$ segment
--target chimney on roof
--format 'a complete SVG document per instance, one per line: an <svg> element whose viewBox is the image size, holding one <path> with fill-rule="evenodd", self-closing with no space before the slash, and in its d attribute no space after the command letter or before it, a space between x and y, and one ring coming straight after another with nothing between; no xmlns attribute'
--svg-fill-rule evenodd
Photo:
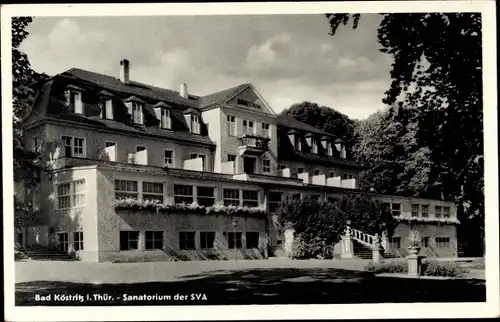
<svg viewBox="0 0 500 322"><path fill-rule="evenodd" d="M121 82L126 83L128 83L130 79L129 78L130 75L129 62L127 59L124 59L120 61L120 78Z"/></svg>
<svg viewBox="0 0 500 322"><path fill-rule="evenodd" d="M187 85L186 83L182 83L180 86L179 95L184 98L187 99L188 99L188 92Z"/></svg>

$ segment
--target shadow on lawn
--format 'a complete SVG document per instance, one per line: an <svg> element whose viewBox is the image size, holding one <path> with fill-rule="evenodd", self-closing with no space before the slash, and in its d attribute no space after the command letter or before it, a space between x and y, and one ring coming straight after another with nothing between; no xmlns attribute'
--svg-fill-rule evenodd
<svg viewBox="0 0 500 322"><path fill-rule="evenodd" d="M157 282L122 284L96 284L42 281L21 283L16 284L16 305L49 305L54 306L93 305L219 305L242 304L333 304L366 303L441 302L478 302L486 300L484 281L474 280L438 280L412 279L389 277L377 277L370 273L331 269L252 269L239 271L216 271L195 275L183 276L182 280L170 282ZM91 300L79 301L56 301L56 294L72 295L77 294L92 299L95 294L108 294L114 299ZM123 298L123 294L132 295L170 295L172 299L128 301ZM52 295L51 300L46 302L36 301L35 294L43 296ZM175 298L175 294L186 295L184 299ZM205 294L206 300L201 296L197 299L195 294Z"/></svg>

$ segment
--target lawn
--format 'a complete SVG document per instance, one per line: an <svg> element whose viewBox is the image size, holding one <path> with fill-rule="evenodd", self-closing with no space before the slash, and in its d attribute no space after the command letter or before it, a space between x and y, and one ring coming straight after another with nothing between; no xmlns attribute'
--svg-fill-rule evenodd
<svg viewBox="0 0 500 322"><path fill-rule="evenodd" d="M476 302L485 301L485 281L468 279L432 280L376 276L366 272L324 267L320 268L301 267L296 268L291 267L277 268L262 267L258 268L242 268L235 270L218 269L183 275L169 281L102 284L83 282L51 281L29 281L16 283L16 305L54 305L59 306L72 305L220 305L253 304L323 304L433 302ZM136 300L124 299L124 295L165 295L171 298ZM84 300L56 301L56 294L81 295ZM52 295L51 301L36 301L36 296L40 297ZM104 295L100 298L94 300L94 294Z"/></svg>

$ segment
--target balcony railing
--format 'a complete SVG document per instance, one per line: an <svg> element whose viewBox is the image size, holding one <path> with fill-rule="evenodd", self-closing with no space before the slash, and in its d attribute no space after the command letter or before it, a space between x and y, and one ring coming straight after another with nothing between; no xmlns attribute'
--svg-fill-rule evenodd
<svg viewBox="0 0 500 322"><path fill-rule="evenodd" d="M268 138L263 137L249 134L244 134L244 135L240 137L240 147L245 147L263 151L266 151L268 148L268 143L270 139Z"/></svg>

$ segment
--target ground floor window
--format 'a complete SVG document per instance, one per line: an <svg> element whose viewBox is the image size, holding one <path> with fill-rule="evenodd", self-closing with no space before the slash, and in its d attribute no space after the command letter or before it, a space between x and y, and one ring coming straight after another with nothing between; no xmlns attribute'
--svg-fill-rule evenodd
<svg viewBox="0 0 500 322"><path fill-rule="evenodd" d="M196 248L195 245L195 232L179 232L179 249L184 250L193 250Z"/></svg>
<svg viewBox="0 0 500 322"><path fill-rule="evenodd" d="M422 240L422 247L426 247L425 248L429 247L429 237L423 237Z"/></svg>
<svg viewBox="0 0 500 322"><path fill-rule="evenodd" d="M83 232L74 232L73 235L73 247L75 251L79 251L84 250L83 239Z"/></svg>
<svg viewBox="0 0 500 322"><path fill-rule="evenodd" d="M449 248L450 246L450 238L448 237L436 237L436 247L439 248Z"/></svg>
<svg viewBox="0 0 500 322"><path fill-rule="evenodd" d="M148 250L159 249L163 249L163 231L146 231L145 234L145 249Z"/></svg>
<svg viewBox="0 0 500 322"><path fill-rule="evenodd" d="M246 247L247 249L258 248L259 244L259 233L257 232L247 232L246 235Z"/></svg>
<svg viewBox="0 0 500 322"><path fill-rule="evenodd" d="M228 247L229 249L233 249L236 248L241 249L242 247L242 233L240 232L229 232L227 233Z"/></svg>
<svg viewBox="0 0 500 322"><path fill-rule="evenodd" d="M401 247L401 237L391 237L389 241L390 243L390 247L394 249L397 249Z"/></svg>
<svg viewBox="0 0 500 322"><path fill-rule="evenodd" d="M215 236L215 232L200 232L200 248L203 249L213 249L214 247Z"/></svg>
<svg viewBox="0 0 500 322"><path fill-rule="evenodd" d="M58 250L61 252L67 252L68 250L69 242L68 233L64 232L59 232L61 233L57 233Z"/></svg>
<svg viewBox="0 0 500 322"><path fill-rule="evenodd" d="M275 192L271 191L268 196L269 198L269 210L271 213L275 213L281 206L282 200L282 193L280 192Z"/></svg>
<svg viewBox="0 0 500 322"><path fill-rule="evenodd" d="M124 251L125 250L138 250L139 232L137 231L120 231L120 250Z"/></svg>

